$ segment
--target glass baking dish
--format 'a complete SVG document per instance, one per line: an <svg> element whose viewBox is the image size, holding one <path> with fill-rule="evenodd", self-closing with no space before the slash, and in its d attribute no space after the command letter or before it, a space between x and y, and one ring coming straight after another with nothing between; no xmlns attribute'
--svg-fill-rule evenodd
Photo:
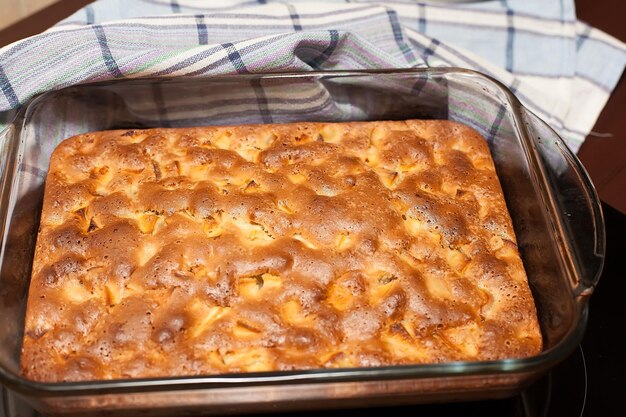
<svg viewBox="0 0 626 417"><path fill-rule="evenodd" d="M0 230L0 380L8 389L42 412L54 414L85 413L99 409L123 414L141 411L148 414L197 413L235 413L373 405L495 398L514 395L569 355L581 340L587 321L589 298L599 278L605 253L604 225L598 197L583 167L557 134L529 111L502 84L482 74L464 69L416 69L402 70L250 74L194 79L179 78L119 80L71 87L39 96L22 109L11 125L0 134ZM51 152L63 139L79 133L107 129L317 121L384 120L413 118L455 120L474 127L488 140L513 221L524 265L537 306L544 342L543 353L527 359L370 368L251 373L196 377L104 381L83 383L36 383L21 377L18 366L28 284L43 195L43 186Z"/></svg>

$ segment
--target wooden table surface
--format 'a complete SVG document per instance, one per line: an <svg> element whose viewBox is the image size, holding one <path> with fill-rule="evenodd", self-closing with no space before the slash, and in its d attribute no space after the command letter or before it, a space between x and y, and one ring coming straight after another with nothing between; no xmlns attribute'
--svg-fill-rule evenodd
<svg viewBox="0 0 626 417"><path fill-rule="evenodd" d="M601 134L595 137L592 132L579 151L578 155L588 171L603 201L620 211L626 214L626 118L623 114L626 110L626 82L623 77L608 102L592 131ZM622 0L605 0L601 2L593 0L576 0L577 16L582 20L626 42L626 3ZM0 31L0 47L7 44L42 31L92 1L86 0L63 0L10 27Z"/></svg>

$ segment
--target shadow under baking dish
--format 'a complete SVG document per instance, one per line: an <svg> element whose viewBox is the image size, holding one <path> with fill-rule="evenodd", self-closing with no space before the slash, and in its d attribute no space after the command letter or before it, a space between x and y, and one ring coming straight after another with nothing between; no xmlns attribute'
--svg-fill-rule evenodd
<svg viewBox="0 0 626 417"><path fill-rule="evenodd" d="M577 346L585 329L589 299L601 271L604 257L604 225L598 198L582 166L560 138L549 127L521 105L509 90L493 79L476 72L458 69L418 69L410 70L322 72L223 76L203 79L147 79L125 80L77 86L45 94L33 100L0 136L0 237L0 381L41 412L58 414L87 412L98 409L118 412L143 410L152 414L211 411L217 413L233 413L357 406L366 398L371 405L432 402L504 397L517 393L562 360ZM43 195L43 186L51 153L63 139L84 132L108 129L316 121L400 120L409 118L454 120L472 126L488 140L515 229L522 258L536 302L544 343L542 354L526 359L388 367L232 374L218 376L101 381L83 383L37 383L23 378L19 372L19 357L28 284Z"/></svg>

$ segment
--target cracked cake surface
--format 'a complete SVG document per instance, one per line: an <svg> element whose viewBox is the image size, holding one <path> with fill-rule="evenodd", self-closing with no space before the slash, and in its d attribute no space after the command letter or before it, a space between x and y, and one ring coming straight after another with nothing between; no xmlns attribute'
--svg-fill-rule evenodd
<svg viewBox="0 0 626 417"><path fill-rule="evenodd" d="M485 139L469 127L451 121L398 121L288 124L108 131L78 135L61 143L51 157L30 285L21 361L22 373L30 379L51 382L340 367L359 367L527 357L541 352L542 341L533 301L502 192Z"/></svg>

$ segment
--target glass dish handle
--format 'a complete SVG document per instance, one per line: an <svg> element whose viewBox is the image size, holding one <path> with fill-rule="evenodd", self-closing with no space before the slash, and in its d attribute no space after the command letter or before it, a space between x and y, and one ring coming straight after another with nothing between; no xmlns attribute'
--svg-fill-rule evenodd
<svg viewBox="0 0 626 417"><path fill-rule="evenodd" d="M531 112L524 108L523 119L533 147L539 152L535 152L543 177L543 183L552 190L553 201L547 203L554 206L557 217L555 226L563 229L563 235L567 237L568 242L560 242L565 250L570 251L573 270L573 289L575 296L585 298L591 294L598 283L603 267L605 255L605 228L600 200L588 174L580 161L558 134Z"/></svg>
<svg viewBox="0 0 626 417"><path fill-rule="evenodd" d="M5 183L6 179L6 171L9 164L8 155L9 153L10 141L15 129L13 124L9 124L7 127L0 131L0 197L4 200L7 187Z"/></svg>

